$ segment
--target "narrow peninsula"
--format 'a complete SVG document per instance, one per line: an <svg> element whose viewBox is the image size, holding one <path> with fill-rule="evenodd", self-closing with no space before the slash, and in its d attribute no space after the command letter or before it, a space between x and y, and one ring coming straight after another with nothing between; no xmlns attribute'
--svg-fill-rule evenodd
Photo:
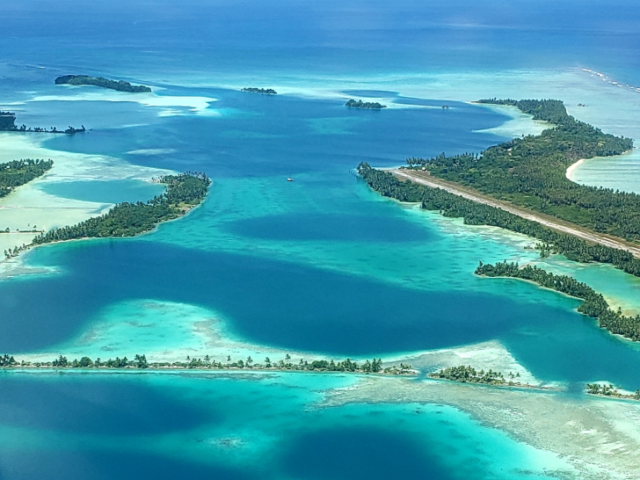
<svg viewBox="0 0 640 480"><path fill-rule="evenodd" d="M489 148L480 154L470 153L448 157L443 154L429 159L411 158L407 160L408 167L390 172L374 169L364 162L357 168L360 175L375 191L401 201L420 202L423 209L436 210L449 217L463 217L465 224L497 226L541 240L537 247L543 257L557 252L574 261L610 263L627 273L640 277L640 195L575 184L565 177L566 168L579 159L622 154L633 147L632 140L607 134L568 115L561 101L553 100L508 101L524 112L555 125L536 136L532 135Z"/></svg>
<svg viewBox="0 0 640 480"><path fill-rule="evenodd" d="M0 164L0 197L4 197L11 193L14 189L31 181L43 175L53 167L53 160L29 159L22 159Z"/></svg>
<svg viewBox="0 0 640 480"><path fill-rule="evenodd" d="M71 360L62 355L51 361L41 362L17 361L13 355L4 354L0 359L0 369L14 369L18 368L35 369L72 369L76 368L107 369L165 369L228 370L260 370L283 371L335 372L348 373L393 375L411 375L416 373L411 366L400 362L400 366L392 365L384 368L382 359L376 358L359 363L348 358L342 361L326 360L316 360L308 361L301 358L298 362L294 362L288 354L282 359L272 362L270 358L266 357L263 363L255 362L250 355L246 360L240 359L233 361L229 355L225 361L217 361L208 355L198 358L188 356L185 362L151 362L147 360L146 354L136 354L131 360L126 357L105 360L98 358L94 360L86 356Z"/></svg>
<svg viewBox="0 0 640 480"><path fill-rule="evenodd" d="M245 87L240 90L244 92L256 93L266 95L276 95L277 93L274 89L270 88Z"/></svg>
<svg viewBox="0 0 640 480"><path fill-rule="evenodd" d="M584 283L566 275L555 275L542 269L530 265L520 268L517 263L500 262L494 265L480 263L474 274L481 276L515 278L530 281L547 288L584 300L583 304L578 307L578 312L596 319L600 327L606 329L611 333L621 335L633 341L640 341L640 314L634 317L623 315L620 310L616 311L612 310L603 296Z"/></svg>
<svg viewBox="0 0 640 480"><path fill-rule="evenodd" d="M351 99L346 102L345 106L351 108L368 109L379 110L384 108L388 108L386 106L377 102L364 102L361 100L357 100Z"/></svg>
<svg viewBox="0 0 640 480"><path fill-rule="evenodd" d="M31 244L5 251L5 257L11 258L30 248L46 244L79 239L115 237L132 237L153 230L158 224L175 219L182 216L205 200L211 181L204 173L189 172L179 175L165 175L157 181L167 185L167 190L162 194L146 202L131 203L127 202L120 203L115 206L106 214L86 220L76 225L54 229L36 236Z"/></svg>
<svg viewBox="0 0 640 480"><path fill-rule="evenodd" d="M87 86L95 86L114 90L122 92L135 93L143 93L152 91L150 87L142 85L132 85L131 83L121 80L118 81L104 78L105 77L93 77L85 75L66 75L55 78L55 85L62 85Z"/></svg>

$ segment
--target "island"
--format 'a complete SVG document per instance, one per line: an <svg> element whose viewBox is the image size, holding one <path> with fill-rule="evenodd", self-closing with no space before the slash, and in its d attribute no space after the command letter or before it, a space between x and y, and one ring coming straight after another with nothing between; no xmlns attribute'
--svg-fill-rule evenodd
<svg viewBox="0 0 640 480"><path fill-rule="evenodd" d="M611 384L601 384L597 383L589 384L588 382L586 392L590 395L609 397L614 397L620 399L633 400L640 401L640 389L638 389L633 393L623 393L617 390L615 386Z"/></svg>
<svg viewBox="0 0 640 480"><path fill-rule="evenodd" d="M518 382L516 379L520 377L519 373L514 374L509 372L508 376L509 380L506 380L504 374L490 369L486 371L482 370L478 371L471 366L463 366L448 367L438 371L429 373L428 376L435 379L444 379L464 383L472 383L490 385L508 386L531 387L531 385Z"/></svg>
<svg viewBox="0 0 640 480"><path fill-rule="evenodd" d="M208 191L211 181L205 173L191 172L178 175L168 175L161 177L156 181L167 185L167 190L162 194L146 202L139 202L135 203L125 202L118 204L105 214L84 221L76 225L54 229L36 236L30 244L5 251L5 258L11 258L17 256L23 251L41 245L79 239L115 237L131 237L153 230L158 224L179 218L204 201Z"/></svg>
<svg viewBox="0 0 640 480"><path fill-rule="evenodd" d="M277 93L274 89L268 88L266 89L264 88L246 87L241 89L241 91L245 92L256 93L266 95L276 95Z"/></svg>
<svg viewBox="0 0 640 480"><path fill-rule="evenodd" d="M370 374L399 375L411 375L416 373L411 366L401 363L399 367L395 365L383 368L381 359L366 360L361 363L347 359L342 361L326 360L315 360L309 361L301 359L296 364L288 354L281 360L272 362L270 358L266 357L263 363L254 362L251 356L234 361L228 356L225 362L216 360L207 355L201 358L192 358L188 356L185 362L149 362L145 354L136 354L131 360L126 357L104 360L97 358L93 360L89 357L83 356L79 359L70 360L65 356L61 355L52 361L43 362L17 361L14 356L5 353L0 359L0 368L7 369L23 368L34 369L66 369L81 368L104 369L159 369L236 370L306 371L315 372L332 372Z"/></svg>
<svg viewBox="0 0 640 480"><path fill-rule="evenodd" d="M4 163L0 163L0 197L6 196L16 188L29 182L32 180L41 176L53 167L53 160L29 159L23 159Z"/></svg>
<svg viewBox="0 0 640 480"><path fill-rule="evenodd" d="M105 77L93 77L85 75L66 75L55 78L55 85L95 86L123 92L134 93L139 93L152 92L151 88L143 85L132 85L131 83L121 80L118 81L104 78Z"/></svg>
<svg viewBox="0 0 640 480"><path fill-rule="evenodd" d="M346 102L345 106L352 108L369 109L379 110L380 109L387 108L386 105L381 104L377 102L364 102L361 100L357 100L351 99Z"/></svg>
<svg viewBox="0 0 640 480"><path fill-rule="evenodd" d="M584 300L583 304L578 307L578 312L596 319L600 327L606 329L611 333L620 335L634 341L640 341L640 314L633 317L624 315L619 311L615 311L611 309L602 294L598 293L586 284L566 275L555 275L535 266L528 265L521 268L517 263L503 261L494 265L480 263L475 272L477 276L515 278L533 282L542 287L554 290L567 295Z"/></svg>
<svg viewBox="0 0 640 480"><path fill-rule="evenodd" d="M40 133L60 133L72 135L78 133L85 132L86 130L84 126L78 129L71 126L64 130L58 130L57 127L46 128L38 127L33 128L25 126L24 124L19 127L15 125L16 117L15 113L11 112L0 112L0 131L17 132Z"/></svg>
<svg viewBox="0 0 640 480"><path fill-rule="evenodd" d="M531 135L489 148L480 154L469 153L448 157L442 154L430 159L412 158L407 160L408 167L389 171L376 170L363 162L358 168L359 175L376 191L401 201L420 202L423 209L436 210L449 217L463 217L465 224L497 226L541 240L536 246L543 257L557 252L574 261L610 263L627 273L640 277L640 195L575 184L566 177L566 169L581 158L617 155L632 149L632 140L607 134L568 115L562 102L555 100L500 101L493 99L482 101L516 106L522 111L556 126L536 136Z"/></svg>

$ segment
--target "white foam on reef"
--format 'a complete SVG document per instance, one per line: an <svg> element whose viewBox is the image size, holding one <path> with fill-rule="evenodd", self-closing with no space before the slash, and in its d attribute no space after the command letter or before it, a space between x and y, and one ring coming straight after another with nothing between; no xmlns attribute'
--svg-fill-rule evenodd
<svg viewBox="0 0 640 480"><path fill-rule="evenodd" d="M126 152L126 154L151 156L175 153L178 150L171 148L160 148L158 149L143 149L133 150Z"/></svg>
<svg viewBox="0 0 640 480"><path fill-rule="evenodd" d="M112 157L55 151L42 147L41 142L51 138L55 134L37 133L4 133L0 134L0 162L6 162L17 159L53 159L54 167L41 177L17 188L9 195L0 199L0 231L9 228L12 233L0 233L0 252L24 244L29 244L37 233L18 233L17 230L44 230L78 223L89 218L106 212L114 204L74 200L46 193L40 186L49 183L59 183L96 180L104 181L125 179L149 181L154 177L174 172L166 170L133 165ZM3 266L10 267L4 260L0 265L0 273ZM9 263L15 266L15 260Z"/></svg>
<svg viewBox="0 0 640 480"><path fill-rule="evenodd" d="M291 359L285 361L297 364L302 360L311 361L321 359L343 360L338 356L263 345L240 338L231 333L226 319L216 311L189 304L150 299L136 299L113 304L103 310L74 338L40 352L23 353L18 357L36 361L50 361L60 354L73 358L84 356L104 359L144 354L152 362L184 362L188 358L203 358L206 354L213 360L224 363L245 360L250 357L257 363L264 364L265 357L269 357L273 364L289 355ZM453 366L471 365L478 369L500 371L506 376L511 373L520 375L514 380L536 386L542 383L514 359L508 350L496 340L473 345L404 354L383 358L385 366L409 363L416 369L426 372ZM353 360L362 361L365 359L351 356Z"/></svg>
<svg viewBox="0 0 640 480"><path fill-rule="evenodd" d="M531 115L525 114L515 107L511 106L476 104L493 111L511 118L501 125L486 129L476 130L475 133L486 133L509 138L513 138L520 137L524 135L538 135L547 128L552 127L549 123L543 121L533 120Z"/></svg>
<svg viewBox="0 0 640 480"><path fill-rule="evenodd" d="M159 116L168 116L185 115L184 109L193 114L209 116L217 116L221 115L214 110L209 108L211 103L218 100L212 97L194 96L168 96L158 95L152 92L137 93L119 92L107 89L99 91L89 90L84 91L84 87L66 87L73 90L72 94L48 95L37 96L28 101L33 102L68 101L99 101L122 102L134 102L149 107L153 107L161 109Z"/></svg>
<svg viewBox="0 0 640 480"><path fill-rule="evenodd" d="M231 356L232 361L245 360L250 356L258 363L263 363L267 355L274 363L289 354L296 364L301 359L322 358L311 353L260 345L239 339L231 334L223 317L217 312L194 305L150 299L137 299L112 305L103 310L78 336L64 343L51 347L45 352L39 352L26 355L33 360L49 361L61 353L71 357L82 356L99 357L103 359L146 354L149 361L185 361L187 356L201 358L207 355L219 362L227 363L227 357Z"/></svg>

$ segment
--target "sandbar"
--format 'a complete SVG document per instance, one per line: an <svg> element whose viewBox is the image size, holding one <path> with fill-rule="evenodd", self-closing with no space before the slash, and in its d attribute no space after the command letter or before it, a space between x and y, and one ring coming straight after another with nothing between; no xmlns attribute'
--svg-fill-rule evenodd
<svg viewBox="0 0 640 480"><path fill-rule="evenodd" d="M576 397L565 393L529 391L436 381L419 381L399 378L365 377L348 389L337 389L327 394L320 407L337 407L352 403L432 403L449 405L466 412L485 426L499 429L518 441L564 458L577 472L548 472L557 478L592 480L637 479L640 462L640 405L634 402L595 398Z"/></svg>

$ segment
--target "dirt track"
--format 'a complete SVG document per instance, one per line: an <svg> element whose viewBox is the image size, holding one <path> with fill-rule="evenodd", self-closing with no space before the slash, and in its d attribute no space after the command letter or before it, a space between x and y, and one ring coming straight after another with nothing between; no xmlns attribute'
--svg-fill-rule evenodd
<svg viewBox="0 0 640 480"><path fill-rule="evenodd" d="M640 247L618 238L594 232L579 226L563 221L551 216L534 212L490 197L475 191L441 179L435 178L422 171L398 169L387 170L400 179L404 179L433 188L440 188L451 193L476 202L498 208L518 216L538 223L554 230L577 237L588 242L628 251L636 258L640 258Z"/></svg>

